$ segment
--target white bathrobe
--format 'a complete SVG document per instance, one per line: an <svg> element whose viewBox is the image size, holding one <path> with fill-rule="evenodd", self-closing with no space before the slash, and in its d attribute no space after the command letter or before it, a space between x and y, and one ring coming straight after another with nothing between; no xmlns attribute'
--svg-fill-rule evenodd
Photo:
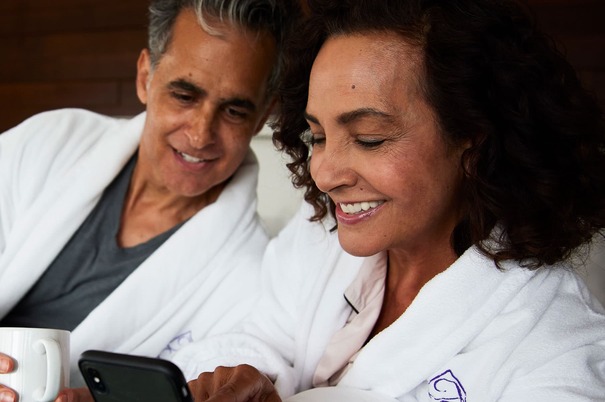
<svg viewBox="0 0 605 402"><path fill-rule="evenodd" d="M256 213L256 192L258 165L251 151L247 158L216 201L199 212L189 220L147 259L76 328L71 334L72 386L83 384L77 369L77 361L82 351L89 349L100 349L118 352L170 358L178 349L195 340L227 330L249 313L251 302L258 294L260 260L268 239ZM143 113L131 120L115 119L81 110L62 110L37 115L0 136L0 297L0 317L5 315L24 295L46 269L94 207L106 186L110 184L137 149L145 117Z"/></svg>
<svg viewBox="0 0 605 402"><path fill-rule="evenodd" d="M482 402L499 401L506 402L605 401L605 317L603 307L587 292L583 282L572 272L563 266L530 271L508 262L502 271L472 247L449 268L426 284L406 311L398 320L367 343L336 388L311 390L296 397L292 401L361 401L372 400ZM307 207L269 245L263 261L263 298L244 327L247 334L229 334L206 339L194 354L175 356L186 366L206 371L217 365L251 364L273 378L282 396L309 389L317 364L333 334L344 325L351 311L342 294L356 276L365 259L351 256L340 248L336 235L319 224L306 221ZM348 389L372 391L358 393L358 399Z"/></svg>

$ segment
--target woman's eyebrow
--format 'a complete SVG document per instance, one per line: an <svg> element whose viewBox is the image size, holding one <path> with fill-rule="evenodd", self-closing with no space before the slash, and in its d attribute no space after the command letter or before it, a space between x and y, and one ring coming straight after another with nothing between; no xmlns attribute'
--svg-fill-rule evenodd
<svg viewBox="0 0 605 402"><path fill-rule="evenodd" d="M374 108L361 108L340 114L337 118L338 123L341 125L346 125L354 122L363 118L370 117L378 118L385 121L389 122L393 122L393 117L389 114ZM318 119L314 116L308 113L309 112L304 112L304 118L308 121L315 124L320 124Z"/></svg>
<svg viewBox="0 0 605 402"><path fill-rule="evenodd" d="M303 114L306 120L319 125L319 121L317 118L310 114L305 111Z"/></svg>
<svg viewBox="0 0 605 402"><path fill-rule="evenodd" d="M366 117L376 117L382 120L385 120L389 122L393 122L393 117L389 114L374 108L360 108L358 109L343 113L338 116L337 121L342 125L346 125Z"/></svg>

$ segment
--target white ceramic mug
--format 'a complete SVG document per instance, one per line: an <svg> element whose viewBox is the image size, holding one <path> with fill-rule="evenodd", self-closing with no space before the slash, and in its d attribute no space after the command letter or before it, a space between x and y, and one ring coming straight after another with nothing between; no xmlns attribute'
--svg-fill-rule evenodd
<svg viewBox="0 0 605 402"><path fill-rule="evenodd" d="M69 374L70 370L69 363L69 346L70 332L65 330L38 328L22 328L0 327L0 352L10 356L15 362L15 368L13 372L6 374L0 374L0 384L8 387L19 393L19 402L50 402L55 400L59 391L69 385Z"/></svg>

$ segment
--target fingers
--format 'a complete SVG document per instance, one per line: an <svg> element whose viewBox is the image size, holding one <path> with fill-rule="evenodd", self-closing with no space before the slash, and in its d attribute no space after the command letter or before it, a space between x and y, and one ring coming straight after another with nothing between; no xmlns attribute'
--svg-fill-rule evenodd
<svg viewBox="0 0 605 402"><path fill-rule="evenodd" d="M15 364L12 358L0 352L0 374L4 374L12 372ZM0 384L0 402L12 402L16 400L16 393L11 389Z"/></svg>
<svg viewBox="0 0 605 402"><path fill-rule="evenodd" d="M0 353L0 374L5 374L10 372L13 371L14 367L14 361L11 357L6 355L2 353Z"/></svg>
<svg viewBox="0 0 605 402"><path fill-rule="evenodd" d="M12 402L16 401L16 393L12 390L9 388L2 385L0 385L0 402Z"/></svg>
<svg viewBox="0 0 605 402"><path fill-rule="evenodd" d="M78 388L76 389L65 389L60 392L55 402L95 402L91 394L87 388Z"/></svg>
<svg viewBox="0 0 605 402"><path fill-rule="evenodd" d="M196 402L206 401L209 402L282 402L272 383L268 378L253 367L248 365L242 365L235 367L219 367L212 373L203 373L195 380L188 384Z"/></svg>

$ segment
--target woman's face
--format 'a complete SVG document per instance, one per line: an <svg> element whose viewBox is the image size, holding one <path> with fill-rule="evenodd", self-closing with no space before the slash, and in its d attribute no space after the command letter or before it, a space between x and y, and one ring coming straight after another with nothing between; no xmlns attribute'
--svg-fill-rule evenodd
<svg viewBox="0 0 605 402"><path fill-rule="evenodd" d="M310 169L318 188L329 195L336 205L339 239L344 249L353 255L366 256L385 250L399 251L420 255L439 250L451 250L450 239L452 231L459 219L458 193L462 176L460 157L463 150L448 147L442 139L434 113L424 100L420 91L421 67L421 52L393 32L333 37L325 43L315 61L311 74L306 116L314 139Z"/></svg>

